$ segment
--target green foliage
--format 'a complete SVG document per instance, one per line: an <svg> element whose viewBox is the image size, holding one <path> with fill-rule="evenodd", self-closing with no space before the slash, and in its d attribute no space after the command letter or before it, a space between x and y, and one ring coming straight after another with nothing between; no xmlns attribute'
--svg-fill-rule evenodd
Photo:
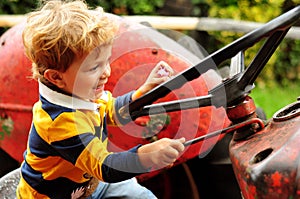
<svg viewBox="0 0 300 199"><path fill-rule="evenodd" d="M294 102L296 101L298 96L300 96L300 87L298 86L300 82L291 83L290 82L288 86L282 86L278 84L275 82L271 83L273 84L265 85L259 85L254 89L250 95L253 99L254 100L257 107L259 107L263 108L263 109L266 114L268 119L272 117L275 112L289 104Z"/></svg>
<svg viewBox="0 0 300 199"><path fill-rule="evenodd" d="M300 55L300 42L299 40L295 40L287 39L279 46L279 49L278 58L274 68L274 76L275 80L285 86L289 84L289 82L297 82L300 78L300 63L299 59Z"/></svg>
<svg viewBox="0 0 300 199"><path fill-rule="evenodd" d="M36 7L37 3L37 1L27 0L1 0L0 3L0 14L24 14L29 12L33 10L32 9Z"/></svg>
<svg viewBox="0 0 300 199"><path fill-rule="evenodd" d="M87 4L91 7L102 6L106 12L113 13L119 15L152 15L156 13L156 10L163 6L164 0L86 0ZM0 14L25 14L35 9L41 2L46 0L0 0ZM0 28L0 35L5 32L8 28Z"/></svg>
<svg viewBox="0 0 300 199"><path fill-rule="evenodd" d="M0 3L0 15L6 14L4 15L11 14L24 14L29 12L33 10L32 9L36 7L36 1L28 0L1 0ZM9 27L0 27L0 35L4 33L8 28Z"/></svg>
<svg viewBox="0 0 300 199"><path fill-rule="evenodd" d="M149 14L155 14L157 9L163 6L164 0L86 0L89 6L94 7L98 6L102 6L108 12L109 12L121 15L126 14L137 14L135 15L142 14L146 15ZM36 0L0 0L0 14L24 14L29 12L36 8L36 6L42 1Z"/></svg>
<svg viewBox="0 0 300 199"><path fill-rule="evenodd" d="M222 1L210 0L192 0L195 5L205 1L208 6L209 4L209 17L224 18L228 18L238 20L252 21L265 23L281 14L286 10L297 5L299 0L295 1L287 0L289 1L279 0L237 0ZM300 55L299 57L300 49L300 41L285 39L267 64L262 73L257 81L262 84L265 84L276 80L281 85L285 85L291 81L296 81L300 79L299 71L300 69ZM220 42L219 44L215 45L216 50L228 44L242 36L242 34L224 31L220 32L210 32L210 35ZM259 44L246 51L245 58L246 65L249 64L259 49L262 43Z"/></svg>
<svg viewBox="0 0 300 199"><path fill-rule="evenodd" d="M139 15L151 15L155 14L157 9L163 6L164 0L89 0L91 1L87 1L90 5L97 6L102 6L108 12L109 12L120 15L134 15L132 14Z"/></svg>

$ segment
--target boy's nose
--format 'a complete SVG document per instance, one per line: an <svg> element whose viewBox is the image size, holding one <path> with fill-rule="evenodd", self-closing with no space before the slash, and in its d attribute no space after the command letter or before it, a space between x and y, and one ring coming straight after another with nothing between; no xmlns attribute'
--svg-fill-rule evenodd
<svg viewBox="0 0 300 199"><path fill-rule="evenodd" d="M111 69L109 63L105 68L105 69L103 73L100 78L108 78L109 77L111 73Z"/></svg>

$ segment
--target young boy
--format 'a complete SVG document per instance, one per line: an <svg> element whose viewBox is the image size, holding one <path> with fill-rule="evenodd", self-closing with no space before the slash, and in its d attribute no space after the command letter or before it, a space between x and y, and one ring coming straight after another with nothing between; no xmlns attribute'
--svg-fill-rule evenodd
<svg viewBox="0 0 300 199"><path fill-rule="evenodd" d="M111 71L109 61L111 53L113 38L117 28L113 21L106 17L101 9L90 10L83 1L65 2L54 0L46 3L41 9L29 14L26 26L23 33L25 52L33 64L33 77L39 81L40 100L33 107L33 121L28 140L28 145L21 168L21 177L17 192L17 197L27 199L36 198L107 198L111 197L134 198L156 198L152 192L138 184L134 177L139 174L149 172L151 168L161 168L172 164L184 149L184 138L174 140L165 138L152 143L141 146L137 146L128 151L114 153L107 151L106 124L116 125L129 123L118 115L119 108L147 92L167 79L169 77L160 77L157 73L162 66L171 75L173 70L164 62L159 63L152 71L143 85L137 90L114 99L110 92L104 90L104 86L107 81Z"/></svg>

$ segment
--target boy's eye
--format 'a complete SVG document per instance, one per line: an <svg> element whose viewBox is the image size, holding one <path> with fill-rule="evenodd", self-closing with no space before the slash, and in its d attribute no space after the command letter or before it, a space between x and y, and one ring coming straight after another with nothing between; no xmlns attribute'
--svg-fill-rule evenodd
<svg viewBox="0 0 300 199"><path fill-rule="evenodd" d="M93 67L90 69L90 71L94 71L101 65L97 65Z"/></svg>

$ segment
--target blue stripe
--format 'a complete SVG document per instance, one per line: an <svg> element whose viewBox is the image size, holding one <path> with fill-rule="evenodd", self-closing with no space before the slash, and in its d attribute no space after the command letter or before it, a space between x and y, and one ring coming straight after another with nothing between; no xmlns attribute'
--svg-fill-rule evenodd
<svg viewBox="0 0 300 199"><path fill-rule="evenodd" d="M36 171L28 165L25 161L21 168L22 176L27 183L33 188L41 194L42 194L46 195L52 199L55 199L70 198L71 196L72 191L78 188L86 185L88 183L81 183L83 184L76 183L66 178L61 177L54 180L47 180L43 179L41 172Z"/></svg>
<svg viewBox="0 0 300 199"><path fill-rule="evenodd" d="M40 94L40 99L42 103L42 109L46 112L48 113L52 120L55 120L61 113L66 112L75 112L75 109L72 109L57 105L52 103L48 101L43 97Z"/></svg>
<svg viewBox="0 0 300 199"><path fill-rule="evenodd" d="M113 183L116 182L122 181L133 177L139 174L149 172L149 170L144 168L141 164L138 157L137 153L137 149L141 146L139 145L127 151L115 153L113 153L107 156L103 163L101 167L102 171L102 175L105 182Z"/></svg>
<svg viewBox="0 0 300 199"><path fill-rule="evenodd" d="M134 91L130 92L121 96L118 96L115 100L114 106L115 110L118 110L125 105L130 103L132 99L131 98L132 95ZM119 111L116 111L116 117L117 117L119 122L123 125L124 125L132 121L130 117L128 119L124 119L124 117L120 116Z"/></svg>
<svg viewBox="0 0 300 199"><path fill-rule="evenodd" d="M102 138L102 142L104 142L108 135L107 125L106 118L105 116L104 118L104 119L103 123L104 121L103 125Z"/></svg>
<svg viewBox="0 0 300 199"><path fill-rule="evenodd" d="M58 156L59 154L52 149L54 148L50 145L40 137L35 128L34 124L33 123L29 137L29 146L31 153L40 158L45 158L49 156Z"/></svg>
<svg viewBox="0 0 300 199"><path fill-rule="evenodd" d="M34 188L39 186L39 185L43 180L42 173L40 172L38 172L31 168L27 162L25 160L21 168L22 176L26 181L29 184Z"/></svg>
<svg viewBox="0 0 300 199"><path fill-rule="evenodd" d="M95 132L95 136L99 138L100 138L100 133L101 127L99 126L94 126Z"/></svg>
<svg viewBox="0 0 300 199"><path fill-rule="evenodd" d="M105 116L102 122L103 122L103 126L102 127L103 127L103 131L101 133L101 128L100 126L94 126L95 132L95 136L97 136L100 140L100 135L102 135L101 140L103 142L105 141L108 135L107 127L106 116Z"/></svg>
<svg viewBox="0 0 300 199"><path fill-rule="evenodd" d="M43 158L45 158L49 156L59 156L70 162L75 165L76 162L78 157L85 148L95 136L91 133L86 133L75 136L64 140L53 142L50 145L39 136L34 126L34 124L31 129L31 132L29 136L29 146L31 153L38 157Z"/></svg>
<svg viewBox="0 0 300 199"><path fill-rule="evenodd" d="M59 141L52 142L51 145L60 155L62 157L66 160L70 162L75 165L77 159L82 152L85 148L95 137L92 133L85 133L70 138Z"/></svg>

